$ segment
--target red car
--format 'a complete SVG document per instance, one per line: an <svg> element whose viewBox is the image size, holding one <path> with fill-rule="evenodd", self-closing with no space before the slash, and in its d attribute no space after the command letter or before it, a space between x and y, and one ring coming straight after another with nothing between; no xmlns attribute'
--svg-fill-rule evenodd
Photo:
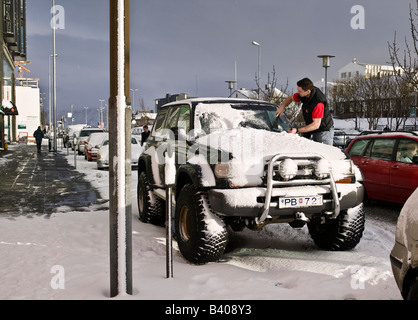
<svg viewBox="0 0 418 320"><path fill-rule="evenodd" d="M418 132L398 132L382 132L359 136L353 139L346 150L350 155L355 164L359 167L364 176L365 195L366 199L379 200L403 204L415 190L418 186Z"/></svg>
<svg viewBox="0 0 418 320"><path fill-rule="evenodd" d="M108 133L106 132L95 132L90 135L87 140L85 146L85 159L89 161L96 161L97 159L97 153L98 149L102 144L102 142L106 139L108 139Z"/></svg>

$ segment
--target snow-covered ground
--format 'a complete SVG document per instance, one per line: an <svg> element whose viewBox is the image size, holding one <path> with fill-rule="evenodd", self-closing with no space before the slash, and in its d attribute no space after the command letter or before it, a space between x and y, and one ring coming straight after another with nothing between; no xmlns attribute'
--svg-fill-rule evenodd
<svg viewBox="0 0 418 320"><path fill-rule="evenodd" d="M355 299L363 300L402 299L395 283L391 269L389 255L394 243L395 226L379 221L367 220L365 232L360 244L353 250L346 252L329 252L318 249L311 239L306 228L294 229L287 225L270 225L260 232L248 231L231 234L231 247L221 262L198 266L192 265L184 260L174 244L174 278L166 279L165 228L142 223L137 218L136 190L137 176L134 170L132 178L133 246L133 295L120 295L115 299L130 300L281 300L307 299L332 300ZM49 217L38 217L0 218L0 299L109 300L110 281L109 268L109 212L100 210L93 205L82 212L73 212L70 208L62 207ZM83 172L105 199L109 197L108 171L97 171L95 163L85 161L83 157L77 156L77 170ZM67 157L70 165L74 165L74 157L71 153ZM2 158L0 165L7 163L7 158Z"/></svg>

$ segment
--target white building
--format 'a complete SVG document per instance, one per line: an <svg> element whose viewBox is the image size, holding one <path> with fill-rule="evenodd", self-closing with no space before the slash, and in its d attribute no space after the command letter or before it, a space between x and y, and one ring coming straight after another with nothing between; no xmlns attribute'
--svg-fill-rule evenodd
<svg viewBox="0 0 418 320"><path fill-rule="evenodd" d="M19 83L16 87L16 105L18 108L19 114L16 118L17 132L17 139L26 136L29 138L29 141L34 141L33 134L40 125L41 127L41 115L40 94L40 90L38 85L39 81L38 79L18 79Z"/></svg>
<svg viewBox="0 0 418 320"><path fill-rule="evenodd" d="M355 57L352 61L343 67L338 71L338 79L348 79L353 78L357 76L362 76L366 78L371 78L381 76L385 76L392 75L396 73L403 73L400 67L394 69L392 65L381 65L375 64L359 63Z"/></svg>

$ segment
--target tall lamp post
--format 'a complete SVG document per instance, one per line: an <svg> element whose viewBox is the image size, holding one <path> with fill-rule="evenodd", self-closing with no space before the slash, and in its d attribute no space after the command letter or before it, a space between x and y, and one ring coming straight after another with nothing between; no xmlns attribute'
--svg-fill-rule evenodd
<svg viewBox="0 0 418 320"><path fill-rule="evenodd" d="M53 148L54 152L57 152L57 113L56 115L57 109L56 111L57 107L56 105L57 101L56 78L56 56L57 58L56 49L56 29L55 18L53 17L52 33L53 55L53 80L52 84L53 88L53 117L54 139L54 144ZM52 5L54 9L55 6L55 0L52 0Z"/></svg>
<svg viewBox="0 0 418 320"><path fill-rule="evenodd" d="M100 104L101 102L101 106L100 108L102 112L105 108L103 107L103 103L106 101L102 99L99 99ZM101 120L103 123L103 127L105 126L104 122L104 118L102 114L102 118ZM108 114L107 117L108 119ZM107 129L107 126L106 127Z"/></svg>
<svg viewBox="0 0 418 320"><path fill-rule="evenodd" d="M87 116L88 108L90 107L84 107L85 111L86 125L87 127L88 123L87 120L88 122Z"/></svg>
<svg viewBox="0 0 418 320"><path fill-rule="evenodd" d="M132 109L135 114L135 92L139 90L137 89L131 89L129 90L133 92Z"/></svg>
<svg viewBox="0 0 418 320"><path fill-rule="evenodd" d="M325 92L324 92L326 99L327 97L327 70L330 66L330 59L336 57L332 55L319 55L318 58L321 58L323 63L323 67L325 68Z"/></svg>
<svg viewBox="0 0 418 320"><path fill-rule="evenodd" d="M258 86L257 91L258 97L259 99L259 95L260 79L260 49L261 45L258 42L254 41L252 43L253 45L258 47L258 65L257 80Z"/></svg>

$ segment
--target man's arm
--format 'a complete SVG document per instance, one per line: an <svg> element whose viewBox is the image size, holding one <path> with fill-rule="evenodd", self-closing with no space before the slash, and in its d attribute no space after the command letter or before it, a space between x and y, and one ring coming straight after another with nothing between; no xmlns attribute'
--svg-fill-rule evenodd
<svg viewBox="0 0 418 320"><path fill-rule="evenodd" d="M292 128L287 132L296 134L297 133L305 133L317 130L320 127L321 123L324 113L324 105L323 103L319 103L315 108L312 114L313 119L313 122L303 127L296 129L297 128Z"/></svg>
<svg viewBox="0 0 418 320"><path fill-rule="evenodd" d="M291 95L284 100L276 111L276 117L280 116L285 110L285 109L290 103L294 101L293 96L294 95Z"/></svg>

